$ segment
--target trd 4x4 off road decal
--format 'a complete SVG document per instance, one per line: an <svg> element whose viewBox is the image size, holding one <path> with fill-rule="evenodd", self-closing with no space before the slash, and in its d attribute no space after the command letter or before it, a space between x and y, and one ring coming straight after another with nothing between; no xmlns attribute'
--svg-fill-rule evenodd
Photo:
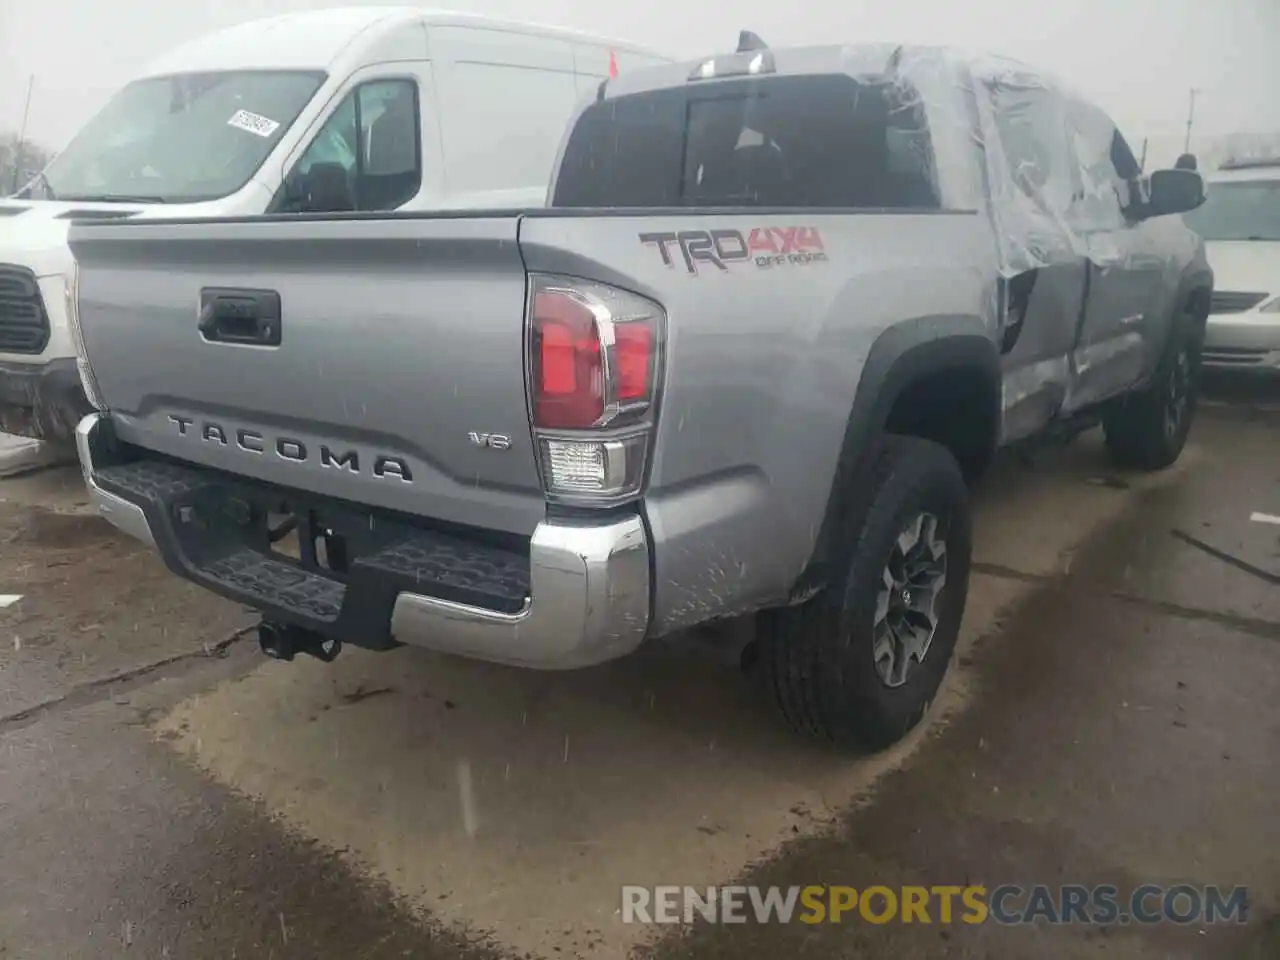
<svg viewBox="0 0 1280 960"><path fill-rule="evenodd" d="M671 248L676 248L688 272L695 275L702 263L726 272L730 264L749 261L760 269L824 262L828 260L820 233L815 227L759 227L750 230L749 234L733 229L697 230L674 232L651 232L638 234L642 244L656 246L665 266L672 267L676 263Z"/></svg>

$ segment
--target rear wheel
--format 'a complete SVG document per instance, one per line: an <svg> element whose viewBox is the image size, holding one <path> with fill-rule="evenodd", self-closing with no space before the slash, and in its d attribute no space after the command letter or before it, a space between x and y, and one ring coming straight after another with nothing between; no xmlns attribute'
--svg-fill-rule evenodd
<svg viewBox="0 0 1280 960"><path fill-rule="evenodd" d="M867 487L856 506L835 577L826 589L802 605L766 612L760 625L757 665L766 689L784 718L796 729L842 746L881 750L901 738L917 724L934 698L952 656L964 610L969 577L971 533L966 486L957 462L942 445L915 437L885 436Z"/></svg>
<svg viewBox="0 0 1280 960"><path fill-rule="evenodd" d="M1192 315L1184 314L1177 318L1164 353L1151 382L1146 387L1119 400L1104 415L1105 442L1110 457L1117 466L1150 471L1164 469L1176 461L1185 446L1198 403L1202 340L1201 327Z"/></svg>

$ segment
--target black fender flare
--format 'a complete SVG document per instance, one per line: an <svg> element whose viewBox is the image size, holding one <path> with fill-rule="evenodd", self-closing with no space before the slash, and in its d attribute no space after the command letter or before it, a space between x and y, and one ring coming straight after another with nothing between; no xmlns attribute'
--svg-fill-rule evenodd
<svg viewBox="0 0 1280 960"><path fill-rule="evenodd" d="M1180 278L1174 308L1180 308L1185 305L1189 307L1202 318L1208 315L1215 277L1211 268L1203 267L1185 272ZM1199 309L1203 309L1203 314L1199 314Z"/></svg>
<svg viewBox="0 0 1280 960"><path fill-rule="evenodd" d="M1185 315L1190 314L1198 322L1200 329L1197 336L1203 337L1204 325L1209 313L1214 283L1213 270L1205 265L1194 269L1189 269L1180 276L1176 293L1173 302L1173 314L1168 325L1164 326L1164 335L1155 356L1163 356L1168 342L1168 336L1172 334L1176 325L1183 323Z"/></svg>
<svg viewBox="0 0 1280 960"><path fill-rule="evenodd" d="M992 425L991 454L998 443L1002 410L1002 374L998 347L981 318L967 315L932 315L901 322L885 330L873 343L861 371L828 498L809 563L792 587L792 602L805 598L826 583L841 533L846 529L860 483L872 465L875 437L883 431L895 402L910 385L930 376L957 370L975 371L988 386L987 398Z"/></svg>

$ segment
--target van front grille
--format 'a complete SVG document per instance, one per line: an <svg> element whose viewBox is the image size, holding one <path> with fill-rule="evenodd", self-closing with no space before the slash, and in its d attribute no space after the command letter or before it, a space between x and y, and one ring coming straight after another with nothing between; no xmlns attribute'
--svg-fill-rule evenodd
<svg viewBox="0 0 1280 960"><path fill-rule="evenodd" d="M0 264L0 352L35 354L42 352L48 342L50 331L48 317L34 273L30 270L19 266Z"/></svg>

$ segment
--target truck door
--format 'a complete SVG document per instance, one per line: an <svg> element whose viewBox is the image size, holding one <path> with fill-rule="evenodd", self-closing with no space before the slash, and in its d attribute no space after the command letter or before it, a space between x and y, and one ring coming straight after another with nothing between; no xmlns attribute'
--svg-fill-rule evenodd
<svg viewBox="0 0 1280 960"><path fill-rule="evenodd" d="M1145 372L1152 331L1161 324L1159 294L1165 261L1161 253L1157 226L1133 215L1141 206L1140 168L1115 124L1100 109L1076 100L1069 105L1069 120L1083 185L1068 221L1088 251L1089 271L1085 308L1072 353L1074 376L1067 409L1078 410L1118 394L1140 380Z"/></svg>
<svg viewBox="0 0 1280 960"><path fill-rule="evenodd" d="M1001 283L1003 395L1003 442L1010 442L1037 432L1060 412L1071 387L1070 355L1082 314L1086 272L1086 258L1071 245L1061 225L1076 192L1075 172L1060 94L1042 79L1028 72L1004 74L986 82L978 107L982 125L995 133L984 148L993 222L1001 245L1000 258L1006 273Z"/></svg>

